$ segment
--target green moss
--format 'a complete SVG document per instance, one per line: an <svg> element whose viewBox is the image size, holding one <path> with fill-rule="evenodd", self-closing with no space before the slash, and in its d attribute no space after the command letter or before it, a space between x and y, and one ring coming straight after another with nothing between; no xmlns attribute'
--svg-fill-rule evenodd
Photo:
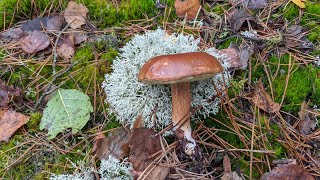
<svg viewBox="0 0 320 180"><path fill-rule="evenodd" d="M30 131L31 128L32 129L38 129L42 116L42 114L37 112L36 113L32 113L30 116L30 118L26 125Z"/></svg>
<svg viewBox="0 0 320 180"><path fill-rule="evenodd" d="M284 10L284 15L283 13L284 18L285 18L290 21L291 21L296 18L298 17L299 13L299 7L293 3L289 3L285 9Z"/></svg>

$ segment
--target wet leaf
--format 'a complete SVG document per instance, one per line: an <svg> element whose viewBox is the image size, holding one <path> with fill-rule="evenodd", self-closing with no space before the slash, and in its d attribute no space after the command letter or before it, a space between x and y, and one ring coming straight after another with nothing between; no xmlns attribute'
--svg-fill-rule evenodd
<svg viewBox="0 0 320 180"><path fill-rule="evenodd" d="M249 26L248 23L250 23L250 26L255 26L256 22L256 18L247 10L233 10L233 11L230 17L230 21L231 29L236 32L240 30L242 27Z"/></svg>
<svg viewBox="0 0 320 180"><path fill-rule="evenodd" d="M20 40L22 50L30 54L33 53L40 51L46 48L50 45L50 41L48 36L44 33L36 30L29 33L29 34Z"/></svg>
<svg viewBox="0 0 320 180"><path fill-rule="evenodd" d="M308 107L307 103L305 101L301 104L301 108L299 114L298 112L300 119L299 128L299 132L304 135L307 135L313 132L313 130L315 130L317 126L317 119L314 113L309 112L311 111Z"/></svg>
<svg viewBox="0 0 320 180"><path fill-rule="evenodd" d="M261 180L294 180L298 179L305 180L315 180L315 178L306 170L301 166L300 165L292 164L287 164L289 165L285 165L278 167L277 167L270 172L266 173L262 175Z"/></svg>
<svg viewBox="0 0 320 180"><path fill-rule="evenodd" d="M127 144L131 135L131 133L124 128L123 127L119 127L119 128L112 129L108 134L106 138L106 136L102 134L96 137L95 139L94 146L92 151L95 156L101 160L104 159L108 159L109 155L112 155L120 159L123 159L129 155L129 145Z"/></svg>
<svg viewBox="0 0 320 180"><path fill-rule="evenodd" d="M73 1L69 1L69 2L64 14L64 17L66 21L70 26L71 28L75 29L79 28L86 23L86 16L88 12L89 12L87 7L86 7L82 4L77 4L77 3Z"/></svg>
<svg viewBox="0 0 320 180"><path fill-rule="evenodd" d="M154 130L146 128L136 128L138 129L133 129L133 132L131 137L128 143L129 144L130 152L129 160L132 164L135 171L142 171L153 161L155 157L151 158L152 155L157 152L161 150L160 137L159 135L155 136L157 134Z"/></svg>
<svg viewBox="0 0 320 180"><path fill-rule="evenodd" d="M37 30L38 31L47 30L51 31L52 30L56 30L56 31L60 30L64 22L64 20L63 16L51 16L49 17L38 17L21 25L21 29L24 31L33 31Z"/></svg>
<svg viewBox="0 0 320 180"><path fill-rule="evenodd" d="M27 123L29 119L29 116L27 116L12 110L0 110L0 141L8 141L9 139L14 133L17 130L23 125Z"/></svg>
<svg viewBox="0 0 320 180"><path fill-rule="evenodd" d="M253 94L252 99L251 99L254 105L263 110L269 113L273 113L279 111L280 109L280 105L272 100L271 96L266 92L261 79L260 79L258 83L255 88L255 90Z"/></svg>
<svg viewBox="0 0 320 180"><path fill-rule="evenodd" d="M1 79L0 81L0 108L7 108L11 98L13 97L17 97L21 96L21 89L17 88L15 88L12 86L6 86L4 82Z"/></svg>
<svg viewBox="0 0 320 180"><path fill-rule="evenodd" d="M305 1L307 0L291 0L291 2L292 2L301 8L305 8L306 6L305 5Z"/></svg>
<svg viewBox="0 0 320 180"><path fill-rule="evenodd" d="M185 18L185 16L187 20L194 20L196 17L200 7L200 3L199 0L176 0L174 4L174 5L176 12L177 16L180 18Z"/></svg>
<svg viewBox="0 0 320 180"><path fill-rule="evenodd" d="M18 40L23 34L23 30L20 28L12 28L8 29L4 32L0 34L0 40L4 42L9 42L14 40Z"/></svg>
<svg viewBox="0 0 320 180"><path fill-rule="evenodd" d="M74 41L74 36L72 35L66 35L62 37L58 42L57 50L57 54L66 61L69 61L73 56L75 52Z"/></svg>

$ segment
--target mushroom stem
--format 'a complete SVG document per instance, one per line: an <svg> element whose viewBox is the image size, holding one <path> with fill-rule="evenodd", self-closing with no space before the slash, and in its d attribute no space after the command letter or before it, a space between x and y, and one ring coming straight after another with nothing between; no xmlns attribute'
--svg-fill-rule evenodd
<svg viewBox="0 0 320 180"><path fill-rule="evenodd" d="M172 100L172 120L174 128L175 133L179 139L185 141L184 149L186 154L191 155L195 154L195 149L196 143L194 139L192 137L190 121L191 100L190 83L191 82L181 82L183 83L172 84L171 86Z"/></svg>

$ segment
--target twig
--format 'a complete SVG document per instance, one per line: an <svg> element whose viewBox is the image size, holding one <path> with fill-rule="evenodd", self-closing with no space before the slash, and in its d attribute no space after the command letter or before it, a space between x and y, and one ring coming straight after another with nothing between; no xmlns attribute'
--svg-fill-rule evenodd
<svg viewBox="0 0 320 180"><path fill-rule="evenodd" d="M54 56L53 57L53 65L52 63L53 75L57 74L56 73L56 69L55 69L58 56L57 53L57 48L58 42L60 38L60 37L65 30L69 27L69 24L67 24L66 27L65 27L58 33L53 49Z"/></svg>

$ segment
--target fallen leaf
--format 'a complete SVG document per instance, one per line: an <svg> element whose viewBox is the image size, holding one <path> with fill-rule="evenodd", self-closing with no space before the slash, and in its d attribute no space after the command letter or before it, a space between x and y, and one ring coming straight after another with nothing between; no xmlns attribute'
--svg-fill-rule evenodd
<svg viewBox="0 0 320 180"><path fill-rule="evenodd" d="M281 159L279 160L273 160L272 163L278 166L281 166L291 164L297 164L297 160L295 159Z"/></svg>
<svg viewBox="0 0 320 180"><path fill-rule="evenodd" d="M16 97L22 96L21 95L21 89L17 88L15 88L12 86L6 86L4 82L1 79L0 81L0 108L7 108L11 98Z"/></svg>
<svg viewBox="0 0 320 180"><path fill-rule="evenodd" d="M185 16L187 20L194 20L196 17L198 13L200 7L200 3L199 0L176 0L174 4L174 5L176 12L177 16L180 18L185 18Z"/></svg>
<svg viewBox="0 0 320 180"><path fill-rule="evenodd" d="M160 138L162 138L158 135L156 136L157 133L154 130L146 128L136 128L138 129L133 129L132 135L128 143L130 149L130 153L129 160L132 164L135 171L142 171L147 168L147 166L157 157L151 157L153 154L161 150Z"/></svg>
<svg viewBox="0 0 320 180"><path fill-rule="evenodd" d="M88 37L86 33L76 32L74 34L73 32L74 38L74 44L76 45L80 44L88 39Z"/></svg>
<svg viewBox="0 0 320 180"><path fill-rule="evenodd" d="M269 113L273 113L279 111L280 109L280 105L272 100L271 96L266 92L264 87L262 83L262 80L260 79L255 88L255 90L253 94L252 99L251 99L254 105L263 110Z"/></svg>
<svg viewBox="0 0 320 180"><path fill-rule="evenodd" d="M226 61L230 66L230 68L236 69L240 69L244 70L247 68L249 59L253 52L253 46L245 45L238 47L238 45L234 43L231 43L228 48L220 50L218 51L221 53L226 55Z"/></svg>
<svg viewBox="0 0 320 180"><path fill-rule="evenodd" d="M0 34L0 40L4 42L8 42L12 41L17 40L23 35L23 30L20 28L12 28L8 29L4 32Z"/></svg>
<svg viewBox="0 0 320 180"><path fill-rule="evenodd" d="M307 38L307 33L304 31L302 26L298 25L292 25L285 29L284 39L284 43L287 48L307 49L313 49L314 47L314 46Z"/></svg>
<svg viewBox="0 0 320 180"><path fill-rule="evenodd" d="M240 30L242 27L249 26L248 23L250 23L250 26L255 26L256 24L256 19L248 10L244 9L245 10L233 10L232 14L230 16L230 21L231 29L236 32Z"/></svg>
<svg viewBox="0 0 320 180"><path fill-rule="evenodd" d="M30 54L33 53L40 51L46 48L50 45L50 41L48 36L44 33L36 30L29 33L29 34L20 40L22 50Z"/></svg>
<svg viewBox="0 0 320 180"><path fill-rule="evenodd" d="M69 61L73 56L75 52L74 41L74 36L72 35L66 35L59 39L57 49L57 54L66 61Z"/></svg>
<svg viewBox="0 0 320 180"><path fill-rule="evenodd" d="M38 17L21 25L21 29L24 31L29 31L31 32L37 30L37 31L48 30L56 30L56 31L60 30L64 22L64 20L63 16L52 16L48 17Z"/></svg>
<svg viewBox="0 0 320 180"><path fill-rule="evenodd" d="M291 2L292 2L301 8L305 8L306 6L305 5L305 1L307 0L291 0Z"/></svg>
<svg viewBox="0 0 320 180"><path fill-rule="evenodd" d="M308 107L307 103L305 101L301 104L301 108L299 114L298 112L300 119L299 128L299 132L304 135L307 135L311 133L316 129L317 125L317 119L314 113L309 112L311 111Z"/></svg>
<svg viewBox="0 0 320 180"><path fill-rule="evenodd" d="M29 116L27 116L12 110L1 110L0 108L0 141L8 141L9 139L14 133L17 130L23 125L27 123L29 119Z"/></svg>
<svg viewBox="0 0 320 180"><path fill-rule="evenodd" d="M76 29L81 27L82 25L86 23L86 19L85 18L88 12L89 12L87 7L86 7L82 4L77 4L77 3L73 1L69 1L66 9L64 15L64 17L66 21L70 26L72 29Z"/></svg>
<svg viewBox="0 0 320 180"><path fill-rule="evenodd" d="M268 0L231 0L231 2L234 6L248 8L246 9L253 10L257 10L264 9L268 4Z"/></svg>
<svg viewBox="0 0 320 180"><path fill-rule="evenodd" d="M93 112L93 109L89 96L78 90L72 89L58 89L48 102L43 112L43 115L40 124L40 130L47 129L48 133L49 139L55 138L58 133L63 132L70 127L72 129L72 133L75 134L83 128L90 119L90 113Z"/></svg>
<svg viewBox="0 0 320 180"><path fill-rule="evenodd" d="M277 167L270 172L266 173L261 176L261 180L298 180L296 179L303 180L315 180L315 178L306 170L301 166L299 165L293 164L289 164L287 165L282 165L284 166Z"/></svg>
<svg viewBox="0 0 320 180"><path fill-rule="evenodd" d="M94 145L92 152L95 156L101 160L104 159L108 159L109 155L112 155L120 159L124 159L125 157L129 155L129 145L127 144L131 135L131 133L124 128L122 127L118 127L120 128L113 129L108 133L107 137L103 135L99 135L95 138Z"/></svg>

